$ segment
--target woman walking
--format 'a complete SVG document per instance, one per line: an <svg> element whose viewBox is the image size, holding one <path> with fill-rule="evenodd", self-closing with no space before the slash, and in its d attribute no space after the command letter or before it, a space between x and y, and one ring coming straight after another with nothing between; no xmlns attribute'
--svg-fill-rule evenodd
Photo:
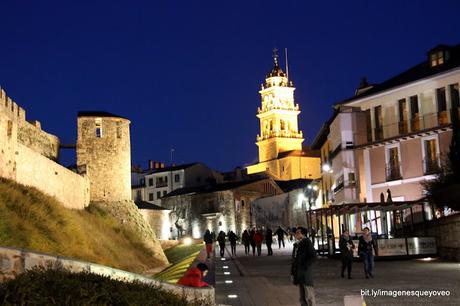
<svg viewBox="0 0 460 306"><path fill-rule="evenodd" d="M344 274L346 268L347 270L348 279L351 279L351 274L353 258L353 253L354 245L348 230L345 230L341 236L339 242L339 249L340 247L342 265L341 272L341 277L344 278Z"/></svg>

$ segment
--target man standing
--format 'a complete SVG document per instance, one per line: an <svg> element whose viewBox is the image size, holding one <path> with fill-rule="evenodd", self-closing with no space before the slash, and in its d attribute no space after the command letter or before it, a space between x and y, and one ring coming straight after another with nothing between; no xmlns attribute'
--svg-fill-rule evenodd
<svg viewBox="0 0 460 306"><path fill-rule="evenodd" d="M283 245L283 249L285 247L284 236L287 235L287 232L279 226L275 233L277 235L278 239L279 248L281 248L281 244Z"/></svg>
<svg viewBox="0 0 460 306"><path fill-rule="evenodd" d="M268 255L268 256L272 256L273 254L272 247L271 247L273 239L273 234L271 229L269 228L267 228L265 235L265 242L267 247Z"/></svg>
<svg viewBox="0 0 460 306"><path fill-rule="evenodd" d="M292 276L293 284L299 287L300 302L301 306L312 306L316 305L313 286L313 280L312 265L316 258L316 252L311 241L307 237L308 229L298 226L295 232L295 237L297 241L294 245L292 257L291 276Z"/></svg>

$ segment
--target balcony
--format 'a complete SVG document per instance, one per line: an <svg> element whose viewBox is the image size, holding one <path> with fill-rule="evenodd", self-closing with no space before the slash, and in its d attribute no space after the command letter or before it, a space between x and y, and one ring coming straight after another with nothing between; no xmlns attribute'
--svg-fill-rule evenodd
<svg viewBox="0 0 460 306"><path fill-rule="evenodd" d="M156 181L156 188L166 187L168 186L168 182L166 181Z"/></svg>
<svg viewBox="0 0 460 306"><path fill-rule="evenodd" d="M439 165L439 160L438 156L434 156L436 157L427 158L423 160L424 168L424 174L427 175L436 174L442 171Z"/></svg>
<svg viewBox="0 0 460 306"><path fill-rule="evenodd" d="M303 134L302 131L297 132L293 131L287 131L284 130L280 131L272 131L265 134L261 136L259 135L258 134L256 138L258 142L269 138L277 137L290 138L301 139L303 138Z"/></svg>
<svg viewBox="0 0 460 306"><path fill-rule="evenodd" d="M442 112L438 112L438 119L439 125L444 125L449 123L448 116L448 115L447 111L440 111Z"/></svg>
<svg viewBox="0 0 460 306"><path fill-rule="evenodd" d="M399 134L407 134L409 130L408 129L408 121L404 120L406 121L402 121L398 122Z"/></svg>
<svg viewBox="0 0 460 306"><path fill-rule="evenodd" d="M375 140L378 141L383 139L383 129L382 127L378 127L374 129L374 132Z"/></svg>
<svg viewBox="0 0 460 306"><path fill-rule="evenodd" d="M399 164L388 164L386 167L386 181L391 181L398 180L402 179L402 176L400 170Z"/></svg>

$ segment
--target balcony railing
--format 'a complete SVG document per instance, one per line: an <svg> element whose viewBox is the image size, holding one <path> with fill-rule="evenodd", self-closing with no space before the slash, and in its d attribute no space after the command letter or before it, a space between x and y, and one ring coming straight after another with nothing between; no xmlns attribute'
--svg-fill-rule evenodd
<svg viewBox="0 0 460 306"><path fill-rule="evenodd" d="M401 121L398 123L399 129L399 133L402 134L407 134L408 132L408 122L406 119L405 121Z"/></svg>
<svg viewBox="0 0 460 306"><path fill-rule="evenodd" d="M436 157L428 158L427 158L423 160L424 166L424 174L427 175L439 173L441 170L440 166L439 165L439 159L437 155Z"/></svg>
<svg viewBox="0 0 460 306"><path fill-rule="evenodd" d="M302 131L296 132L281 130L283 131L272 131L268 133L263 135L264 136L257 135L257 141L262 141L262 140L274 137L293 138L299 139L303 138L303 134Z"/></svg>
<svg viewBox="0 0 460 306"><path fill-rule="evenodd" d="M156 181L156 187L158 188L162 187L166 187L168 186L168 182L166 181Z"/></svg>
<svg viewBox="0 0 460 306"><path fill-rule="evenodd" d="M369 143L373 141L381 141L389 138L398 137L407 134L425 130L438 127L443 126L450 124L449 116L448 115L448 111L444 111L442 112L432 113L421 116L417 116L409 120L401 121L393 123L383 125L376 128L370 129L367 130L367 139ZM370 134L371 130L373 133L373 139L370 138Z"/></svg>
<svg viewBox="0 0 460 306"><path fill-rule="evenodd" d="M399 164L388 164L386 167L386 180L389 181L398 180L402 179L402 176L400 170Z"/></svg>

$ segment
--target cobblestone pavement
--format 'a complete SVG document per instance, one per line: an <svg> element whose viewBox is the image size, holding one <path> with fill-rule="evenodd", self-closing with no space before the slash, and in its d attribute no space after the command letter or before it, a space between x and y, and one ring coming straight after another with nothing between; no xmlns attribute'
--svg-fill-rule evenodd
<svg viewBox="0 0 460 306"><path fill-rule="evenodd" d="M344 296L378 293L380 297L364 296L366 305L460 305L460 263L448 262L437 260L428 261L416 260L376 261L375 279L365 279L361 262L353 263L352 280L340 278L340 261L333 259L319 258L315 265L314 272L316 301L319 306L343 305ZM278 249L278 245L274 246L274 256L266 256L266 249L262 249L262 256L245 256L243 246L237 245L237 255L232 258L229 253L229 246L223 260L217 256L215 265L216 289L216 303L222 305L273 306L290 306L299 305L297 288L291 284L289 273L292 244L288 243L285 248ZM394 297L388 296L382 296L384 290L389 290L391 294L397 294L404 290L450 290L450 296L431 297L403 296Z"/></svg>

